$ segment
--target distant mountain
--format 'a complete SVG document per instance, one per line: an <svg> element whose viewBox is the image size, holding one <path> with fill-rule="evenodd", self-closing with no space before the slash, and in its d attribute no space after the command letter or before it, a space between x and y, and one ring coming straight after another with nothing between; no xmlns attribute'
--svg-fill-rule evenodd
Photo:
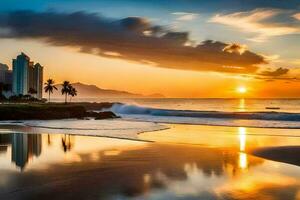
<svg viewBox="0 0 300 200"><path fill-rule="evenodd" d="M98 97L105 98L115 98L119 97L126 98L164 98L164 96L160 94L155 94L147 96L146 95L136 94L124 91L105 89L100 88L95 85L89 85L78 82L76 83L70 83L77 89L78 93L78 96L82 98L94 98ZM61 89L61 85L59 84L55 86L59 89L58 90L54 92L53 97L57 98L58 97L62 97L61 92L60 94Z"/></svg>

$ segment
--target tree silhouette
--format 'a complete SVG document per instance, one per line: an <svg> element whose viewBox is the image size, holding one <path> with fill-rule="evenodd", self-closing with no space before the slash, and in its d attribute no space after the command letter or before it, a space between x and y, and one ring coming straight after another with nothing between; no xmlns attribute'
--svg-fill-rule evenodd
<svg viewBox="0 0 300 200"><path fill-rule="evenodd" d="M32 96L35 94L37 94L37 91L33 88L29 88L28 93Z"/></svg>
<svg viewBox="0 0 300 200"><path fill-rule="evenodd" d="M69 93L70 97L70 103L71 101L72 97L77 96L77 91L75 87L71 86L70 89Z"/></svg>
<svg viewBox="0 0 300 200"><path fill-rule="evenodd" d="M65 95L65 105L67 102L67 97L70 93L72 86L69 81L64 81L62 85L62 87L61 91L62 95Z"/></svg>
<svg viewBox="0 0 300 200"><path fill-rule="evenodd" d="M54 79L48 79L45 84L44 91L45 89L45 92L49 94L48 101L50 104L50 94L53 93L53 90L57 90L56 86L54 84L56 83L52 80Z"/></svg>

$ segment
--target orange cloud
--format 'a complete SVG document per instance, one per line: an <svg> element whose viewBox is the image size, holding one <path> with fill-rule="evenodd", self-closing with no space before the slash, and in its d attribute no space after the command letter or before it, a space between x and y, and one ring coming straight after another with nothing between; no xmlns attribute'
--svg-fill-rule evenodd
<svg viewBox="0 0 300 200"><path fill-rule="evenodd" d="M297 13L293 15L294 18L298 20L300 20L300 13Z"/></svg>
<svg viewBox="0 0 300 200"><path fill-rule="evenodd" d="M244 45L228 44L221 42L208 40L194 46L186 46L189 41L189 32L175 32L156 25L152 25L149 21L143 18L135 17L130 17L118 20L105 18L94 14L90 14L82 12L70 13L63 13L49 12L41 13L30 11L18 11L4 14L0 18L0 27L9 28L11 33L1 36L9 38L29 38L41 40L55 46L64 46L79 47L82 52L98 55L104 57L115 57L123 59L142 63L146 60L149 63L155 63L155 66L173 69L201 71L207 71L233 73L248 74L257 73L258 65L267 63L264 57L260 55L245 49Z"/></svg>

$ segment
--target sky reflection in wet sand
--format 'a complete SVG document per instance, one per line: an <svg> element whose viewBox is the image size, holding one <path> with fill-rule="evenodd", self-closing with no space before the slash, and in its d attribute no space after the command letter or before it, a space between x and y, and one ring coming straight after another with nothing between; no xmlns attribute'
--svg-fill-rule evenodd
<svg viewBox="0 0 300 200"><path fill-rule="evenodd" d="M167 144L167 138L170 130L155 132L151 136L146 133L138 136L142 139L159 139L165 143L151 143L105 138L89 137L69 135L25 134L16 133L12 134L4 134L0 135L1 148L0 159L1 163L0 170L1 179L0 184L0 199L65 199L69 198L80 199L214 199L299 199L300 193L300 167L266 160L246 154L248 149L256 146L268 144L281 145L278 141L296 143L298 139L286 138L280 139L264 136L252 136L246 135L255 131L244 128L236 128L236 134L221 134L220 138L209 134L209 127L202 127L203 131L207 130L206 136L207 140L202 139L200 131L198 137L194 137L194 142L204 145L172 144L180 138L184 143L188 143L187 137L198 131L200 127L176 126L173 130L173 136ZM221 129L226 132L230 129ZM218 133L222 130L215 129Z"/></svg>

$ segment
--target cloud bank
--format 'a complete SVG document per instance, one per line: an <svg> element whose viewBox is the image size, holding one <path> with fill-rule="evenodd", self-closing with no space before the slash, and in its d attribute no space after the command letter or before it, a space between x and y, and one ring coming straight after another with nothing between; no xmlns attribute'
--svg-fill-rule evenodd
<svg viewBox="0 0 300 200"><path fill-rule="evenodd" d="M80 47L83 52L96 54L100 56L109 57L115 57L132 61L144 63L150 63L159 67L184 70L207 71L248 74L256 73L259 65L268 63L264 57L255 53L245 49L243 46L228 44L221 42L208 40L193 46L189 45L189 32L174 32L158 25L151 24L147 19L136 17L130 17L118 20L106 18L98 15L82 12L67 13L47 12L42 13L31 11L14 11L16 12L5 13L0 15L0 29L10 30L0 34L1 38L15 38L20 39L27 38L43 40L51 45L58 46L63 46Z"/></svg>
<svg viewBox="0 0 300 200"><path fill-rule="evenodd" d="M273 71L265 71L261 73L262 75L267 76L276 77L284 75L288 73L289 71L290 70L286 68L282 68L280 67Z"/></svg>
<svg viewBox="0 0 300 200"><path fill-rule="evenodd" d="M255 9L255 10L243 12L237 12L229 14L218 14L211 18L209 22L217 23L237 28L244 32L253 33L257 35L248 39L256 42L263 42L269 38L269 37L293 34L300 34L300 27L298 26L282 23L271 21L280 14L284 14L282 10L276 9ZM295 14L293 18L297 18L297 14Z"/></svg>

